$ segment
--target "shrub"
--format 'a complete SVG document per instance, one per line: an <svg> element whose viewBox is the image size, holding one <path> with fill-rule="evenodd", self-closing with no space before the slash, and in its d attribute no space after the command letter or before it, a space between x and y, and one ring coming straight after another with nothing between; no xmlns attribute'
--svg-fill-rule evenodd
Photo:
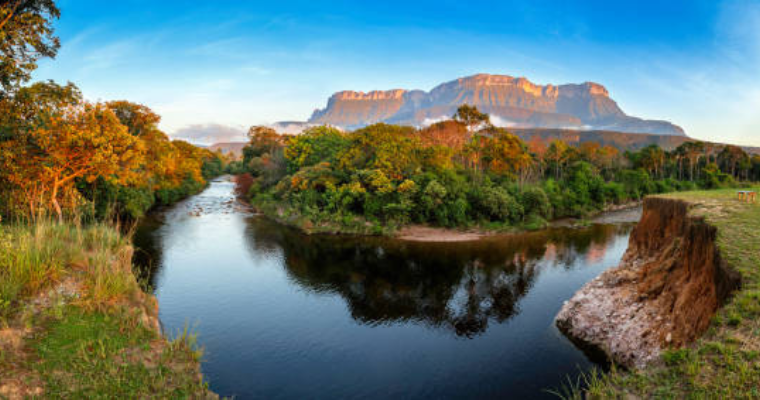
<svg viewBox="0 0 760 400"><path fill-rule="evenodd" d="M487 187L480 190L480 195L476 198L478 210L481 214L489 220L494 221L515 222L521 220L524 214L524 209L504 188L498 187Z"/></svg>
<svg viewBox="0 0 760 400"><path fill-rule="evenodd" d="M550 200L544 190L539 187L531 186L524 190L521 195L521 203L524 209L525 215L535 215L544 218L550 217L552 213Z"/></svg>
<svg viewBox="0 0 760 400"><path fill-rule="evenodd" d="M604 188L605 198L611 201L616 204L619 204L627 200L627 194L625 188L621 183L615 182L609 182L604 184Z"/></svg>

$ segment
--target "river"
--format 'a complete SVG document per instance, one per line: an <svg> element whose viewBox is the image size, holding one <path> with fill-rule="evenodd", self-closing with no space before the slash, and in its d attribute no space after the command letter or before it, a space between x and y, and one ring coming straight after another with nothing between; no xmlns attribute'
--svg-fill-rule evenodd
<svg viewBox="0 0 760 400"><path fill-rule="evenodd" d="M170 335L190 326L205 350L202 370L213 392L239 398L494 398L554 398L546 389L556 388L596 365L557 330L552 321L564 301L588 281L607 268L617 265L625 250L632 223L597 224L581 229L563 227L516 235L490 237L472 242L448 243L407 242L379 237L308 236L253 214L234 199L233 184L225 177L213 181L204 192L145 219L135 231L136 263L158 297L162 327Z"/></svg>

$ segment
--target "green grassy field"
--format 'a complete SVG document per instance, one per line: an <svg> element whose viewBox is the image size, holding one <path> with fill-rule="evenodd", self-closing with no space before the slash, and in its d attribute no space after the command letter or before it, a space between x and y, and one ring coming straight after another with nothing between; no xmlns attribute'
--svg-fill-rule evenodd
<svg viewBox="0 0 760 400"><path fill-rule="evenodd" d="M670 350L664 353L661 364L642 371L623 371L616 368L605 374L594 372L585 376L578 382L571 382L564 392L566 397L619 398L631 395L643 398L760 398L760 203L749 204L739 201L735 189L700 191L669 194L661 197L682 199L692 203L690 214L703 217L718 229L717 243L723 257L729 265L742 275L742 286L715 316L708 331L698 341L687 348ZM587 386L586 391L580 390L581 386Z"/></svg>

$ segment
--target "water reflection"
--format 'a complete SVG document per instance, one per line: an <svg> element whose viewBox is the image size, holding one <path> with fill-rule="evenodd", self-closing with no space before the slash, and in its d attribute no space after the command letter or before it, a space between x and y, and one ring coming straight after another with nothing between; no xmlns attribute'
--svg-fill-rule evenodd
<svg viewBox="0 0 760 400"><path fill-rule="evenodd" d="M282 253L284 266L291 281L304 289L317 293L337 293L346 301L352 317L359 322L370 325L412 321L434 328L449 330L458 336L472 337L486 331L490 320L499 323L506 321L519 312L518 302L530 289L538 275L547 268L571 269L585 263L577 263L579 256L588 264L597 263L604 259L610 240L629 231L630 225L597 225L587 229L557 228L527 234L498 236L474 242L454 243L433 243L407 242L384 238L319 235L307 235L260 217L251 217L246 230L247 246L252 258ZM134 261L142 280L155 288L157 273L162 261L162 235L153 234L164 224L160 214L147 220L137 229L134 240L137 248Z"/></svg>
<svg viewBox="0 0 760 400"><path fill-rule="evenodd" d="M390 239L335 236L307 236L235 207L231 182L219 180L197 196L144 220L135 233L135 260L158 297L162 324L167 332L177 332L188 324L196 327L200 344L206 349L202 369L214 392L238 398L378 398L401 397L429 398L552 397L541 390L556 387L593 364L556 329L552 322L563 301L604 269L617 264L626 247L630 225L598 225L583 229L557 228L528 234L496 237L465 243L432 243L404 242Z"/></svg>
<svg viewBox="0 0 760 400"><path fill-rule="evenodd" d="M291 281L303 289L317 293L337 293L346 301L352 317L359 322L372 325L413 321L434 328L449 330L458 336L472 337L486 331L490 321L498 323L505 322L519 312L519 301L530 289L539 274L547 268L569 269L603 260L611 240L627 233L631 225L596 225L586 229L558 228L518 235L497 236L474 242L452 243L407 242L385 238L320 235L306 235L261 217L250 217L246 232L246 246L252 258L276 255L284 259L284 266ZM154 288L162 259L162 235L154 234L163 225L163 215L155 215L141 224L135 235L135 261L142 280Z"/></svg>
<svg viewBox="0 0 760 400"><path fill-rule="evenodd" d="M253 217L247 227L247 243L252 256L281 252L289 278L304 289L318 293L337 293L345 300L354 319L364 324L383 324L412 321L436 328L449 330L458 336L471 337L486 331L491 320L497 323L506 321L519 312L518 302L530 289L538 275L546 268L572 268L578 265L576 258L583 257L590 263L602 261L611 239L628 231L628 226L600 225L587 229L558 228L529 234L495 237L475 242L457 243L431 243L409 242L380 238L362 238L343 236L308 236L261 218Z"/></svg>

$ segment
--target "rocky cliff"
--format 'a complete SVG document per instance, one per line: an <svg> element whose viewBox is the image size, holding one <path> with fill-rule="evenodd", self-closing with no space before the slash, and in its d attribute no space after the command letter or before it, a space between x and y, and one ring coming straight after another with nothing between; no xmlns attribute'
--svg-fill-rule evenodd
<svg viewBox="0 0 760 400"><path fill-rule="evenodd" d="M740 276L726 265L715 243L716 229L701 218L689 216L689 204L680 200L648 197L645 201L642 218L631 234L628 248L620 265L605 272L587 284L564 304L556 319L557 326L573 340L603 351L616 363L628 367L641 368L658 359L663 349L683 346L693 341L706 330L717 309L740 284Z"/></svg>
<svg viewBox="0 0 760 400"><path fill-rule="evenodd" d="M368 93L348 91L339 92L331 96L326 107L315 111L308 122L320 124L330 124L350 129L378 122L385 122L418 126L453 115L457 107L465 103L473 105L495 117L492 122L505 126L615 130L613 131L684 136L684 131L679 127L666 121L645 120L627 115L622 111L603 86L595 83L556 85L537 85L526 79L502 75L478 74L438 85L429 92L398 89L386 91L373 91Z"/></svg>

